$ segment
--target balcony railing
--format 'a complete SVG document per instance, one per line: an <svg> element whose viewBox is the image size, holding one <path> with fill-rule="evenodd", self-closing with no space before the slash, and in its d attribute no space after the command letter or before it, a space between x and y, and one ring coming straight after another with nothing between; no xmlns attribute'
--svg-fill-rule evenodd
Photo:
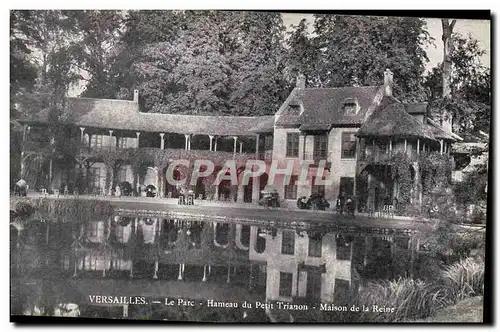
<svg viewBox="0 0 500 332"><path fill-rule="evenodd" d="M238 152L235 154L231 152L221 151L199 150L170 149L172 148L163 149L151 147L131 148L123 148L112 146L94 147L84 146L80 146L79 151L81 156L90 156L98 158L106 153L115 152L122 152L125 159L127 158L127 151L131 152L139 150L145 153L149 153L152 155L162 152L170 159L175 160L179 160L183 159L188 160L201 160L205 159L214 161L218 164L223 163L227 160L236 160L237 163L245 162L250 159L255 159L255 154L241 153Z"/></svg>
<svg viewBox="0 0 500 332"><path fill-rule="evenodd" d="M359 160L372 164L389 164L393 162L393 158L396 154L400 153L405 154L405 151L377 151L370 153L366 153L366 151L361 151L359 154ZM417 156L415 151L407 151L406 154L410 161L417 161Z"/></svg>

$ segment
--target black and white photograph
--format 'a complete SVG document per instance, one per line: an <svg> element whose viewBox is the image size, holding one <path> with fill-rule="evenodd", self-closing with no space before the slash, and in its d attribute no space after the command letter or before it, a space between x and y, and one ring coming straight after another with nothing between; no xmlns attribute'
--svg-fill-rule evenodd
<svg viewBox="0 0 500 332"><path fill-rule="evenodd" d="M45 321L71 323L99 322L298 323L486 323L491 279L487 281L491 209L487 204L492 190L489 160L492 105L491 76L491 12L482 10L468 18L461 12L454 18L453 11L422 12L364 12L229 10L116 10L10 9L10 221L10 322Z"/></svg>

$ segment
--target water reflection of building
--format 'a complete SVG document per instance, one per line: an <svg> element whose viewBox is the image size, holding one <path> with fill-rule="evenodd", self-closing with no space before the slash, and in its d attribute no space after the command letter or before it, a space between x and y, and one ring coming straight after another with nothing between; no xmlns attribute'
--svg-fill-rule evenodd
<svg viewBox="0 0 500 332"><path fill-rule="evenodd" d="M21 231L19 236L23 255L15 259L18 265L27 266L25 251L36 251L48 245L55 254L55 259L45 261L51 269L59 271L60 280L73 280L87 294L92 287L98 295L114 289L114 293L166 297L181 297L197 299L236 300L239 294L244 299L293 302L299 301L320 302L342 302L346 294L358 288L361 278L392 278L395 270L410 271L417 242L406 236L364 234L353 232L330 232L310 230L280 229L262 226L227 223L188 221L147 217L120 216L79 225L71 223L35 223ZM99 277L102 282L85 283ZM31 268L36 268L32 261Z"/></svg>

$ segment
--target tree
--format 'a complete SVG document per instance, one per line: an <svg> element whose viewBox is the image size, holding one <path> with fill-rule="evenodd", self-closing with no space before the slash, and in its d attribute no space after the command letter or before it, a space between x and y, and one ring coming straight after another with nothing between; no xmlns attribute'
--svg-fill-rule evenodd
<svg viewBox="0 0 500 332"><path fill-rule="evenodd" d="M143 33L149 30L149 24L140 21L150 16L136 14L123 39L129 48L141 47L140 57L131 60L132 76L127 83L140 89L144 108L149 110L155 105L168 105L168 112L204 114L227 114L242 115L274 113L283 99L286 92L286 85L281 72L285 69L283 53L283 25L279 13L199 11L187 11L185 12L169 12L161 16L152 16L161 21L161 26L166 32L166 36L139 37Z"/></svg>
<svg viewBox="0 0 500 332"><path fill-rule="evenodd" d="M425 64L428 60L426 53L422 46L432 41L426 29L426 24L423 19L403 17L383 17L328 15L315 15L314 32L312 39L313 50L318 50L316 72L319 87L333 87L359 85L380 85L383 79L383 71L388 68L394 73L394 95L403 102L424 100L425 96L422 86Z"/></svg>
<svg viewBox="0 0 500 332"><path fill-rule="evenodd" d="M221 39L224 49L224 53L227 57L232 70L230 81L230 98L229 98L231 113L237 115L253 115L274 114L289 93L288 81L283 74L286 69L286 55L284 45L284 28L280 13L242 12L227 14L222 11L223 16L220 20L227 25L225 30L226 38Z"/></svg>
<svg viewBox="0 0 500 332"><path fill-rule="evenodd" d="M443 74L442 78L443 82L443 90L442 97L447 98L451 97L451 74L452 66L451 55L453 47L452 37L453 29L456 23L456 20L454 20L450 23L448 19L441 19L442 26L442 30L443 52Z"/></svg>
<svg viewBox="0 0 500 332"><path fill-rule="evenodd" d="M69 50L71 46L71 38L74 32L71 18L63 11L15 11L11 13L11 18L14 22L11 26L11 41L18 46L21 42L25 47L28 61L32 67L36 69L36 77L29 88L19 89L14 96L16 105L19 111L15 114L13 118L35 115L40 112L48 113L49 123L46 134L49 143L44 149L23 157L23 161L29 162L30 157L36 166L31 169L36 172L35 178L43 179L47 177L51 179L51 171L54 159L65 158L68 151L65 137L58 121L65 108L66 95L69 87L81 78L72 64L73 56ZM12 135L11 144L17 147L13 152L15 157L20 155L21 135ZM20 73L16 71L11 73L11 80L19 75ZM13 159L18 166L22 161L13 156Z"/></svg>
<svg viewBox="0 0 500 332"><path fill-rule="evenodd" d="M114 78L112 68L120 49L119 41L122 33L122 27L124 18L124 14L118 11L112 10L86 10L84 11L72 11L71 16L75 23L75 27L78 32L77 43L74 43L70 49L75 59L74 63L85 75L81 77L86 80L86 87L82 94L84 97L107 98L114 98L115 94L113 82Z"/></svg>
<svg viewBox="0 0 500 332"><path fill-rule="evenodd" d="M483 66L480 59L486 52L480 48L478 41L471 36L465 37L455 32L451 39L452 46L448 46L452 49L449 57L451 64L450 77L446 79L448 86L444 88L444 78L443 63L439 63L426 77L424 85L427 91L428 98L431 102L431 108L433 112L431 116L437 120L441 120L443 108L453 116L453 131L462 135L476 135L479 129L489 133L491 110L491 77L489 68ZM449 95L444 98L445 89Z"/></svg>
<svg viewBox="0 0 500 332"><path fill-rule="evenodd" d="M292 31L288 33L287 46L287 61L289 80L292 80L301 74L305 76L307 81L306 84L309 87L316 87L321 85L321 81L318 76L316 70L316 66L319 60L318 56L319 52L313 40L309 35L309 26L306 19L302 19L298 25L292 27Z"/></svg>

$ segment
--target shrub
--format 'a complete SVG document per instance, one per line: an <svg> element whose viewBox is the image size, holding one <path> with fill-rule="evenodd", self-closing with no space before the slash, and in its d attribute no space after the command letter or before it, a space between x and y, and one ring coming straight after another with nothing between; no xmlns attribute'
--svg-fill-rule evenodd
<svg viewBox="0 0 500 332"><path fill-rule="evenodd" d="M430 316L437 310L448 304L445 290L438 285L428 283L421 280L416 280L409 278L399 278L392 281L382 281L373 283L369 283L365 290L360 295L359 302L370 309L374 306L394 308L394 312L390 313L381 313L369 311L362 314L361 321L384 322L394 322Z"/></svg>
<svg viewBox="0 0 500 332"><path fill-rule="evenodd" d="M483 295L484 291L484 260L481 258L476 258L468 257L445 268L442 274L442 281L449 293L449 297L455 302L459 301L467 297Z"/></svg>

